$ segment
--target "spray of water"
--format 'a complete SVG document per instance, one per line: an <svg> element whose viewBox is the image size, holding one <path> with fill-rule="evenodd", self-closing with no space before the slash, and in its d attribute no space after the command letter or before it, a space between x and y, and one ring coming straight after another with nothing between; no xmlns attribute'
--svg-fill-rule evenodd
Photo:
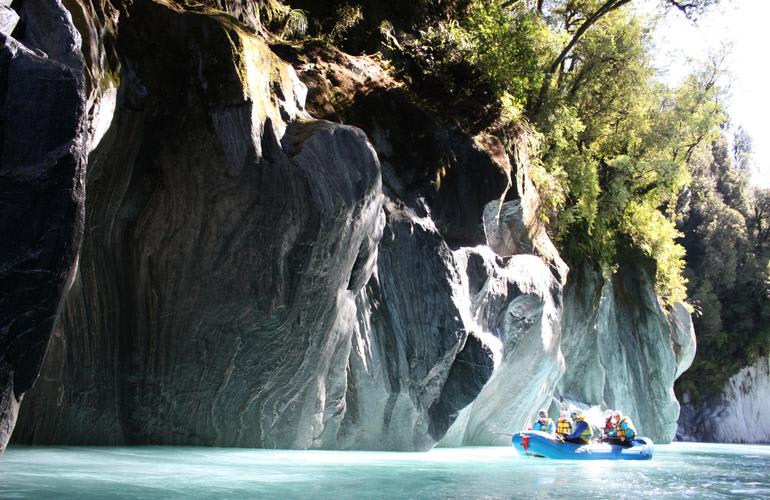
<svg viewBox="0 0 770 500"><path fill-rule="evenodd" d="M586 422L590 424L593 428L604 429L606 418L606 410L602 410L598 404L585 409L581 408L574 404L570 403L568 404L562 404L563 409L567 411L571 414L573 410L581 410Z"/></svg>
<svg viewBox="0 0 770 500"><path fill-rule="evenodd" d="M596 428L603 429L605 424L605 415L603 410L601 410L600 406L596 405L589 408L583 411L587 422L592 426Z"/></svg>

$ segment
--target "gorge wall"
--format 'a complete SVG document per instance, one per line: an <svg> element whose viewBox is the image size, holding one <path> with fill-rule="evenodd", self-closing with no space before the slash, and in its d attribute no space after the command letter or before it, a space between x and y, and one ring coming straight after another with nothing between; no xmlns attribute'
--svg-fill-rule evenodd
<svg viewBox="0 0 770 500"><path fill-rule="evenodd" d="M0 452L4 449L11 434L23 394L32 387L37 376L62 296L68 287L78 260L78 249L83 228L87 144L84 63L79 49L81 40L68 12L59 3L29 3L24 7L17 7L23 16L40 20L15 38L10 36L19 21L19 15L6 0L0 3L0 168L0 354Z"/></svg>
<svg viewBox="0 0 770 500"><path fill-rule="evenodd" d="M673 391L674 381L691 365L695 352L695 334L690 315L684 305L677 304L668 312L661 307L652 287L653 269L644 265L645 259L640 255L624 255L619 258L619 271L610 279L603 279L588 266L573 270L571 283L565 293L564 317L570 320L564 326L562 347L569 367L556 392L558 398L568 401L578 401L588 405L600 405L619 410L640 422L645 434L671 439L677 426L679 406Z"/></svg>
<svg viewBox="0 0 770 500"><path fill-rule="evenodd" d="M751 366L743 368L728 381L720 397L715 401L694 402L685 397L677 435L677 439L704 441L740 443L770 443L770 425L766 417L770 412L770 358L762 357Z"/></svg>
<svg viewBox="0 0 770 500"><path fill-rule="evenodd" d="M556 396L583 406L601 404L631 413L640 431L661 443L672 439L678 410L671 385L692 359L694 344L688 312L679 306L668 312L659 307L645 259L629 255L616 275L607 279L586 265L567 269L536 216L537 196L527 174L527 128L491 120L457 121L463 107L431 105L419 88L405 89L376 57L348 55L320 42L291 45L276 42L259 27L259 3L211 2L215 10L169 1L14 1L20 23L5 41L0 63L19 70L4 72L2 191L17 193L2 205L2 234L33 228L27 244L2 242L1 287L30 295L0 303L0 447L11 435L19 443L74 444L152 444L300 448L425 450L435 445L503 444ZM72 84L47 87L32 101L25 58ZM61 204L18 204L55 173ZM41 44L33 26L60 26L70 42ZM39 282L24 269L15 272L13 250L36 258L28 266L46 277ZM41 128L57 105L71 118L54 122L64 130ZM44 115L24 127L12 126L9 118L31 112ZM14 163L12 144L22 144L31 159ZM28 223L55 224L58 241L39 239L53 231ZM13 184L31 171L35 184ZM67 168L54 168L52 158L67 158ZM32 140L50 135L58 142Z"/></svg>

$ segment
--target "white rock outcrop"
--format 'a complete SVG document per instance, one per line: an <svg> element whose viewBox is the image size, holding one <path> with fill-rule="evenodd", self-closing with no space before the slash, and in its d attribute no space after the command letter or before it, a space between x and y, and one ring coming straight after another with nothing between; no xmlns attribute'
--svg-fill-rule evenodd
<svg viewBox="0 0 770 500"><path fill-rule="evenodd" d="M694 440L739 443L770 443L770 378L770 357L762 357L750 366L744 368L729 379L719 400L713 405L703 404L699 405L687 404L683 405L683 413L679 428L679 437L684 440Z"/></svg>

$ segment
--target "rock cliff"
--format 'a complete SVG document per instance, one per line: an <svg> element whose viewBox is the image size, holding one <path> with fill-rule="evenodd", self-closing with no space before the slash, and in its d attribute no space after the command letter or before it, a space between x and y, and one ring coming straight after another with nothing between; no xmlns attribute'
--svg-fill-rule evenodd
<svg viewBox="0 0 770 500"><path fill-rule="evenodd" d="M45 128L49 114L12 130L4 119L2 189L37 168L59 176L61 204L3 204L2 228L36 229L21 244L2 244L2 287L28 296L0 301L0 430L0 446L7 442L22 395L26 392L14 435L17 442L71 444L165 444L299 448L424 450L436 445L503 444L555 395L585 404L605 404L635 414L640 430L661 442L671 438L678 408L670 387L692 357L691 323L685 309L661 310L642 260L631 256L615 277L606 280L586 266L569 271L537 218L537 196L527 174L527 128L477 116L463 122L464 107L429 105L431 86L404 88L376 57L348 55L321 42L278 44L260 27L260 2L213 1L192 7L184 2L141 0L118 2L45 0L43 10L13 6L23 26L5 37L1 64L19 64L18 72L8 71L3 117L40 111L24 93L12 97L36 73L17 62L26 58L70 84L43 88L40 95L65 117ZM13 250L40 260L28 264L44 278L13 277ZM34 151L34 160L12 163L12 139ZM66 44L45 38L43 25L68 38ZM42 188L25 184L13 200ZM56 137L55 143L29 141L35 136ZM60 156L68 169L49 167ZM36 172L35 182L50 182Z"/></svg>
<svg viewBox="0 0 770 500"><path fill-rule="evenodd" d="M621 410L635 421L640 431L657 442L670 442L676 431L679 406L673 391L674 380L691 364L695 350L695 336L690 315L682 304L677 304L668 312L664 311L655 295L650 276L654 276L641 256L627 256L620 259L619 269L612 278L606 279L588 266L573 270L565 292L563 315L565 319L562 347L567 368L556 392L558 399L572 402L584 407L596 405Z"/></svg>
<svg viewBox="0 0 770 500"><path fill-rule="evenodd" d="M721 396L717 401L691 402L686 395L677 435L677 439L690 440L741 443L770 443L770 424L767 419L770 409L770 358L765 357L760 359L751 366L743 368L728 381Z"/></svg>
<svg viewBox="0 0 770 500"><path fill-rule="evenodd" d="M31 388L38 374L61 298L70 284L78 259L78 250L83 229L87 135L85 127L86 101L81 40L68 11L58 2L28 2L12 11L7 2L1 2L0 13L0 153L0 302L0 453L4 450L14 426L20 402L24 393Z"/></svg>

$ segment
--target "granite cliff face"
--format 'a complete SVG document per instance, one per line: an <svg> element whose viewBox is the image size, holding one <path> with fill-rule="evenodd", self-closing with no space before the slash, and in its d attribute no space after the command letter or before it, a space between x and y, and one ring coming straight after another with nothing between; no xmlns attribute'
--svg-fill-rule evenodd
<svg viewBox="0 0 770 500"><path fill-rule="evenodd" d="M275 45L261 29L259 3L218 1L194 8L170 1L99 2L46 0L41 11L13 5L25 26L59 26L72 35L69 45L56 42L47 59L19 44L46 37L18 28L5 42L1 62L26 57L71 77L72 87L46 88L42 97L70 112L65 130L43 129L40 121L4 132L2 191L20 176L13 169L11 139L27 146L67 187L56 191L67 204L37 204L32 215L22 202L2 206L3 232L22 217L56 225L56 231L38 227L26 247L2 243L2 287L29 296L0 302L0 446L8 441L22 394L26 392L14 435L17 442L71 444L175 444L260 447L425 450L435 445L502 444L555 395L583 404L604 404L633 413L641 431L659 441L671 440L678 407L670 388L694 352L688 313L662 311L640 260L633 258L608 282L587 267L569 271L536 218L537 197L527 175L527 129L476 118L463 124L454 118L463 108L426 106L426 96L395 81L376 58L347 55L323 44ZM39 283L6 270L13 249L54 264ZM3 104L4 128L15 104L39 111L22 91L18 99L8 90ZM8 89L23 89L31 69L7 73ZM65 156L69 170L50 168L53 149ZM25 184L17 189L16 200L40 188ZM36 134L58 138L56 144L30 141ZM40 241L39 234L57 234L60 241ZM26 159L17 172L33 172Z"/></svg>

